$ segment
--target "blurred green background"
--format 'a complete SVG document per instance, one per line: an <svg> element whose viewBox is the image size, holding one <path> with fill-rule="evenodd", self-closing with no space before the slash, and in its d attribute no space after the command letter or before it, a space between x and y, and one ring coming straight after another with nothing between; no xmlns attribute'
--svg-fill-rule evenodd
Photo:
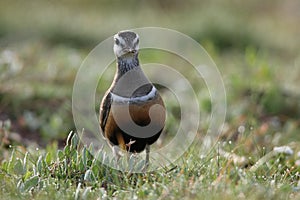
<svg viewBox="0 0 300 200"><path fill-rule="evenodd" d="M43 146L54 140L64 141L69 131L75 129L72 118L71 103L73 82L77 71L83 60L94 47L103 40L121 30L141 27L152 26L174 29L188 35L200 43L206 49L218 66L224 80L228 99L227 117L223 137L235 140L238 127L242 125L252 130L259 143L275 145L299 140L300 94L300 28L299 24L300 14L300 2L296 0L283 1L279 0L261 1L257 0L247 1L232 0L228 1L191 0L187 1L173 0L161 1L157 0L97 1L43 1L35 0L27 1L15 0L13 1L0 1L0 129L8 125L11 133L1 136L7 144L14 143L29 145L33 143ZM204 95L199 101L204 112L210 113L210 98ZM176 121L176 107L169 104L173 113L167 128L171 130ZM99 93L103 93L107 87L99 88ZM248 148L252 148L252 142Z"/></svg>

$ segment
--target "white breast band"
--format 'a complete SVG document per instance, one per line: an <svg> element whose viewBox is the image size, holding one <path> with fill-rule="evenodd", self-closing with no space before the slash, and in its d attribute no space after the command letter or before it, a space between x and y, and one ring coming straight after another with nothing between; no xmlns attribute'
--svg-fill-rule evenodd
<svg viewBox="0 0 300 200"><path fill-rule="evenodd" d="M135 102L146 101L151 99L155 97L157 91L155 87L153 86L151 91L146 95L142 96L129 98L127 97L123 97L118 95L111 92L110 93L114 102L126 103Z"/></svg>

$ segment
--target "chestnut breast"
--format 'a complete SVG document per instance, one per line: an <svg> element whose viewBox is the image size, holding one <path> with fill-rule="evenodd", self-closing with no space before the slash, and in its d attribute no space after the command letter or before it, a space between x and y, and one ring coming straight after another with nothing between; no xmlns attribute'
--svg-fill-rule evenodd
<svg viewBox="0 0 300 200"><path fill-rule="evenodd" d="M149 138L155 135L160 133L164 126L166 114L164 104L160 95L157 93L153 99L147 101L124 103L116 102L112 102L111 106L111 110L107 120L107 124L105 132L109 134L120 131L128 135L132 135L135 138L140 135L141 138ZM148 126L151 122L151 125L156 132L149 132L145 131L138 133L131 133L126 131L128 126L132 126L132 122L133 123L141 127Z"/></svg>

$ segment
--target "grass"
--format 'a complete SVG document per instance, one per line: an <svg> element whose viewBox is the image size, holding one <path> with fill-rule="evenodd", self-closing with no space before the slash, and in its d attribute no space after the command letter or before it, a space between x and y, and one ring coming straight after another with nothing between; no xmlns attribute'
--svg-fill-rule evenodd
<svg viewBox="0 0 300 200"><path fill-rule="evenodd" d="M80 147L78 138L76 134L70 133L64 148L59 150L56 143L51 144L44 150L34 149L26 150L16 146L10 146L8 150L10 157L1 164L1 196L10 199L20 198L25 199L42 199L46 198L57 199L61 198L70 199L106 199L110 198L123 199L172 199L176 198L195 199L217 199L221 198L226 199L266 199L280 199L299 198L299 187L300 167L295 166L295 156L282 153L277 153L255 170L251 170L249 163L241 165L235 158L235 153L239 152L229 141L218 145L230 149L230 156L224 156L218 150L218 146L211 149L205 156L199 156L198 148L195 143L185 155L176 162L176 166L142 174L135 174L114 170L102 164L101 159L93 157L89 152L89 147ZM260 155L252 155L254 160L260 157Z"/></svg>
<svg viewBox="0 0 300 200"><path fill-rule="evenodd" d="M263 3L257 0L246 2L231 1L230 4L217 1L163 1L139 2L132 0L125 5L103 1L95 4L89 2L84 4L79 1L57 3L53 1L49 2L33 1L26 3L18 1L0 1L0 199L177 199L300 199L300 136L300 132L299 51L298 2L292 0L287 2L275 1ZM227 97L227 107L226 120L221 134L207 152L202 152L203 135L207 130L207 122L202 122L196 141L173 165L151 172L139 174L131 174L110 168L101 162L102 157L94 157L90 152L91 147L80 144L77 134L72 133L75 129L71 109L72 88L78 67L93 47L119 30L145 26L159 26L176 29L194 38L205 48L218 66L224 80ZM201 108L201 117L208 118L212 109L212 105L204 82L199 82L193 71L185 70L186 63L174 56L161 51L155 52L144 50L140 55L142 63L157 61L168 64L186 75L201 95L198 100ZM166 128L166 141L176 132L180 118L180 109L174 96L162 91L165 96L169 116ZM114 66L110 66L99 82L95 101L100 103L100 98L109 85L114 73ZM293 152L277 152L274 147L288 146ZM99 103L95 109L99 109Z"/></svg>

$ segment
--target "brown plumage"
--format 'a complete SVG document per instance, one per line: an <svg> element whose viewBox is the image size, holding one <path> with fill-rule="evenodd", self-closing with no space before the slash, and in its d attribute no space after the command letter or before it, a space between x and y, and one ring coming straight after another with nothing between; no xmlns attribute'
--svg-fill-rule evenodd
<svg viewBox="0 0 300 200"><path fill-rule="evenodd" d="M138 153L146 149L146 164L149 164L149 155L150 149L149 145L153 144L159 137L165 124L165 109L163 100L154 86L147 78L139 65L138 54L138 46L139 40L138 35L130 31L122 31L115 35L114 52L117 58L117 69L115 77L111 86L103 97L100 109L100 125L103 135L108 141L113 148L116 155L118 154L113 147L117 147L125 151ZM132 122L140 127L145 129L135 128L132 124Z"/></svg>

